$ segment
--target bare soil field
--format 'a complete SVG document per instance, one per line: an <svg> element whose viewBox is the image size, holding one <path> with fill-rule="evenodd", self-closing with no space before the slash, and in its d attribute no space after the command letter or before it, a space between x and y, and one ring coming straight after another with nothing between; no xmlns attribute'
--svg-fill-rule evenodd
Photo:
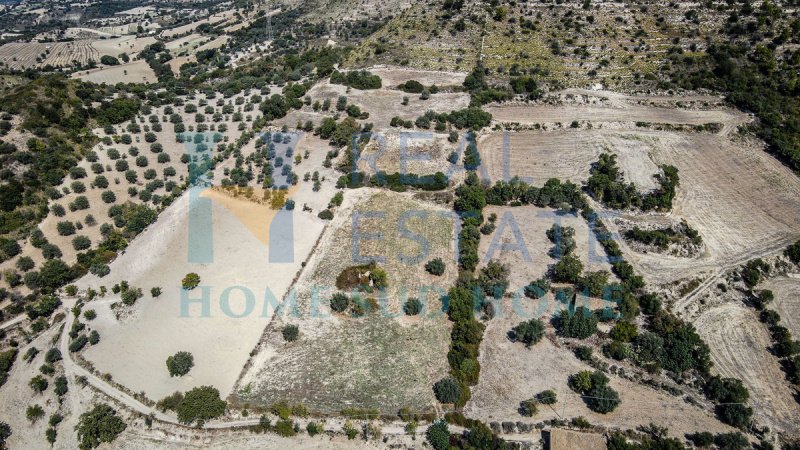
<svg viewBox="0 0 800 450"><path fill-rule="evenodd" d="M104 83L112 85L119 83L155 83L157 78L154 72L145 60L138 60L129 63L112 66L102 67L86 71L76 72L71 75L74 78L78 78L82 80L100 84Z"/></svg>
<svg viewBox="0 0 800 450"><path fill-rule="evenodd" d="M622 213L623 218L649 222L672 221L682 218L699 231L706 245L706 253L694 259L655 254L642 254L632 250L623 242L619 242L627 257L650 283L664 283L738 264L756 256L776 251L800 237L800 180L788 169L764 151L760 143L746 138L736 138L706 133L689 133L660 131L559 130L510 133L492 133L479 141L483 164L482 173L493 181L518 175L539 186L552 176L581 184L588 179L590 166L602 152L616 153L626 178L643 190L652 187L651 177L659 164L670 164L678 168L681 182L671 211L668 215ZM616 231L612 220L605 220L612 231ZM608 212L610 218L617 216L617 212Z"/></svg>
<svg viewBox="0 0 800 450"><path fill-rule="evenodd" d="M688 110L632 105L622 108L615 108L591 105L587 106L580 106L564 105L560 106L542 105L502 105L485 107L486 111L492 113L494 120L500 122L527 124L543 124L558 123L569 124L574 121L583 122L590 122L594 124L623 122L632 123L638 122L679 125L701 125L713 123L728 123L733 121L746 122L746 115L730 110Z"/></svg>
<svg viewBox="0 0 800 450"><path fill-rule="evenodd" d="M389 66L378 66L367 69L372 73L381 77L384 88L391 88L410 80L415 80L426 86L435 85L439 87L456 85L461 86L467 74L464 72L448 72L421 70Z"/></svg>
<svg viewBox="0 0 800 450"><path fill-rule="evenodd" d="M772 290L775 296L775 300L767 307L776 311L781 315L781 324L790 330L794 336L800 335L800 279L795 275L775 278L759 286L759 288Z"/></svg>
<svg viewBox="0 0 800 450"><path fill-rule="evenodd" d="M87 64L91 59L98 63L102 55L117 56L124 52L131 54L140 52L145 46L155 42L155 38L151 37L138 38L134 36L123 36L118 38L102 39L86 39L67 42L41 43L37 42L23 43L10 43L0 46L0 63L12 69L20 69L50 65L57 67L66 67L74 65L75 60L82 65Z"/></svg>
<svg viewBox="0 0 800 450"><path fill-rule="evenodd" d="M285 399L293 403L300 402L317 412L335 413L345 408L374 408L385 413L396 413L400 407L407 406L415 410L429 410L437 406L430 386L448 372L446 356L449 340L449 323L440 308L439 296L445 292L456 276L451 218L446 210L412 200L409 195L360 189L346 192L344 204L335 211L336 215L298 282L296 305L287 304L287 310L270 325L253 361L237 385L237 400L241 403L266 405ZM345 267L361 263L354 255L386 258L378 264L387 271L389 287L386 294L374 293L379 309L359 318L330 313L328 300L335 291L335 278ZM403 316L401 305L407 297L419 297L427 306L420 317ZM443 277L433 277L424 271L423 264L437 255L446 261L447 269ZM300 327L300 339L292 343L285 343L279 331L289 322ZM409 230L427 241L426 247L398 231L405 214L410 214L404 224ZM419 261L400 261L402 254L408 257L425 256ZM368 218L362 215L376 213L383 216ZM359 231L354 234L354 219ZM419 218L413 214L428 214ZM371 295L362 293L362 299Z"/></svg>
<svg viewBox="0 0 800 450"><path fill-rule="evenodd" d="M124 52L132 55L140 52L148 45L155 43L156 39L151 36L138 37L134 35L127 35L116 38L92 40L92 45L101 55L105 54L116 57L120 54Z"/></svg>
<svg viewBox="0 0 800 450"><path fill-rule="evenodd" d="M233 10L226 11L214 14L204 19L198 20L185 25L165 30L160 33L161 37L166 39L192 31L202 24L207 23L214 25L229 19L235 15Z"/></svg>
<svg viewBox="0 0 800 450"><path fill-rule="evenodd" d="M776 358L768 352L771 342L769 334L753 310L737 303L728 303L705 311L694 323L698 332L710 346L713 364L712 371L724 377L733 377L741 379L750 392L750 405L754 410L754 417L762 426L767 425L774 431L784 432L791 436L796 436L800 431L800 405L794 398L795 392L788 384Z"/></svg>
<svg viewBox="0 0 800 450"><path fill-rule="evenodd" d="M653 422L669 427L669 435L682 438L684 434L698 431L727 432L733 429L716 420L711 414L665 392L655 390L610 374L610 386L620 393L621 403L614 412L605 415L592 412L578 395L568 388L568 377L580 370L594 370L576 358L569 349L560 347L548 338L554 332L548 325L546 337L530 349L519 343L511 342L507 336L508 331L524 319L514 316L502 316L488 321L480 351L481 374L479 384L472 389L472 397L465 408L465 415L487 422L512 420L533 423L549 419L569 418L584 416L591 424L628 429ZM557 393L558 402L550 407L540 405L538 414L532 418L523 417L517 412L520 402L531 398L536 394L547 389L552 389Z"/></svg>

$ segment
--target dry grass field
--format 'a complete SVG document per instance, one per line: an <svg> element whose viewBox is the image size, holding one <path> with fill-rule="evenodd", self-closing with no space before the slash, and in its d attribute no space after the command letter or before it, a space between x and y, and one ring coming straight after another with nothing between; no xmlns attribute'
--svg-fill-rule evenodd
<svg viewBox="0 0 800 450"><path fill-rule="evenodd" d="M68 42L40 43L36 42L22 43L10 43L0 46L0 64L12 69L23 69L51 65L57 67L68 67L77 64L85 65L91 60L99 63L101 56L108 55L116 57L122 53L134 54L140 52L145 46L154 43L156 38L150 37L138 38L134 36L123 36L118 38L100 39L85 39Z"/></svg>
<svg viewBox="0 0 800 450"><path fill-rule="evenodd" d="M237 400L241 403L267 405L280 400L303 403L313 411L335 413L344 408L374 408L391 415L404 405L418 411L433 409L436 405L430 386L447 373L446 355L449 339L449 322L440 309L439 298L455 278L452 226L448 211L414 200L403 194L361 189L346 192L344 205L336 209L336 215L298 282L296 306L291 306L270 325L251 367L247 369L237 386ZM335 280L340 271L359 262L352 256L354 251L363 256L386 257L379 265L387 271L389 287L385 296L376 294L379 310L360 318L331 313L327 300L335 291ZM408 211L429 214L427 218L409 217L406 224L411 232L429 241L422 262L401 262L399 256L419 256L422 249L419 243L401 234L397 226ZM428 307L420 317L405 317L400 306L406 297L422 298ZM438 255L447 262L447 270L441 278L428 275L422 267L426 261ZM289 322L300 327L300 339L292 343L285 343L279 331ZM353 232L353 214L379 213L382 217L356 219L365 238L359 243Z"/></svg>

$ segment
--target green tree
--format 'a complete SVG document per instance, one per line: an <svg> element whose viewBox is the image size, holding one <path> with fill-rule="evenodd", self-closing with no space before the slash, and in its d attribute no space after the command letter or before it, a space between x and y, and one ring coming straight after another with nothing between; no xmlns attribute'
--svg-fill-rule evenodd
<svg viewBox="0 0 800 450"><path fill-rule="evenodd" d="M597 319L593 313L587 307L581 306L572 311L566 308L560 312L557 322L557 330L559 335L572 338L585 339L591 336L597 332Z"/></svg>
<svg viewBox="0 0 800 450"><path fill-rule="evenodd" d="M200 284L200 276L196 273L188 273L182 280L182 285L183 289L188 290L192 290Z"/></svg>
<svg viewBox="0 0 800 450"><path fill-rule="evenodd" d="M433 259L426 263L425 268L426 271L433 275L439 276L443 274L445 270L445 264L442 259L437 257Z"/></svg>
<svg viewBox="0 0 800 450"><path fill-rule="evenodd" d="M544 325L542 321L538 319L531 319L528 321L520 323L511 330L512 337L517 341L524 343L527 347L531 347L540 341L544 335Z"/></svg>
<svg viewBox="0 0 800 450"><path fill-rule="evenodd" d="M190 424L196 421L200 425L206 421L220 416L225 412L226 406L226 402L220 399L219 392L217 389L210 386L202 386L193 389L186 393L176 410L179 422L186 424Z"/></svg>
<svg viewBox="0 0 800 450"><path fill-rule="evenodd" d="M409 298L405 303L403 307L405 314L410 316L417 315L422 311L423 305L421 301L417 298Z"/></svg>
<svg viewBox="0 0 800 450"><path fill-rule="evenodd" d="M79 448L82 450L94 449L103 443L109 443L115 440L117 436L127 428L127 424L120 418L116 415L116 411L110 406L106 404L99 404L89 411L81 415L78 423L75 428L78 435Z"/></svg>
<svg viewBox="0 0 800 450"><path fill-rule="evenodd" d="M438 400L442 403L458 403L462 391L460 383L452 378L448 377L440 380L435 383L433 389Z"/></svg>
<svg viewBox="0 0 800 450"><path fill-rule="evenodd" d="M449 445L450 432L447 424L445 421L440 419L433 422L428 428L426 432L426 438L428 442L433 448L435 450L444 450L448 449Z"/></svg>
<svg viewBox="0 0 800 450"><path fill-rule="evenodd" d="M184 351L180 351L173 355L168 357L166 361L166 365L171 377L176 376L184 376L189 372L194 365L193 355L191 353Z"/></svg>

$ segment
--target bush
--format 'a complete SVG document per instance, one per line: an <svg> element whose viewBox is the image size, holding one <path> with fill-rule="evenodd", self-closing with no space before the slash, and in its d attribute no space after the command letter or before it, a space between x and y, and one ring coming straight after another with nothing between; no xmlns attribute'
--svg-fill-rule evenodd
<svg viewBox="0 0 800 450"><path fill-rule="evenodd" d="M170 376L184 376L189 372L194 365L193 356L190 352L181 351L167 358L166 363Z"/></svg>
<svg viewBox="0 0 800 450"><path fill-rule="evenodd" d="M182 285L183 289L188 290L192 290L200 284L200 276L195 273L188 273L182 280Z"/></svg>
<svg viewBox="0 0 800 450"><path fill-rule="evenodd" d="M73 238L72 242L73 248L77 251L85 250L91 248L91 241L88 237L83 235L80 235Z"/></svg>
<svg viewBox="0 0 800 450"><path fill-rule="evenodd" d="M101 198L104 202L108 204L113 203L116 201L116 196L113 191L106 190L108 191L104 191L101 195Z"/></svg>
<svg viewBox="0 0 800 450"><path fill-rule="evenodd" d="M423 308L422 302L417 298L409 298L405 303L403 307L405 314L411 316L420 314Z"/></svg>
<svg viewBox="0 0 800 450"><path fill-rule="evenodd" d="M73 223L68 221L62 221L57 223L57 230L60 236L69 236L75 234L76 229Z"/></svg>
<svg viewBox="0 0 800 450"><path fill-rule="evenodd" d="M511 337L516 341L524 343L528 348L534 345L540 341L544 335L544 325L542 321L538 319L530 319L529 321L520 323L511 330Z"/></svg>
<svg viewBox="0 0 800 450"><path fill-rule="evenodd" d="M226 406L226 402L220 399L219 392L217 389L210 386L202 386L193 389L186 393L176 410L179 422L186 424L190 424L196 421L200 425L206 421L220 416L225 412Z"/></svg>
<svg viewBox="0 0 800 450"><path fill-rule="evenodd" d="M532 398L527 400L522 401L519 406L518 411L522 416L528 417L532 417L538 413L538 403L536 399Z"/></svg>
<svg viewBox="0 0 800 450"><path fill-rule="evenodd" d="M433 275L440 276L444 273L445 269L445 264L441 258L435 258L426 263L425 268L426 271Z"/></svg>
<svg viewBox="0 0 800 450"><path fill-rule="evenodd" d="M344 294L340 293L336 293L331 297L330 303L331 309L335 311L341 313L348 309L350 303L350 299Z"/></svg>
<svg viewBox="0 0 800 450"><path fill-rule="evenodd" d="M546 390L539 393L535 397L538 403L542 404L549 405L557 403L557 395L555 391L551 390Z"/></svg>
<svg viewBox="0 0 800 450"><path fill-rule="evenodd" d="M326 220L331 220L334 216L333 212L329 209L324 209L318 213L318 217L321 219Z"/></svg>
<svg viewBox="0 0 800 450"><path fill-rule="evenodd" d="M79 447L82 450L94 449L103 443L108 443L114 441L118 435L124 431L127 427L126 423L116 415L116 411L107 404L99 404L89 411L81 415L76 429L78 437Z"/></svg>
<svg viewBox="0 0 800 450"><path fill-rule="evenodd" d="M432 446L434 450L444 450L448 449L449 445L450 434L448 426L445 421L440 419L433 422L428 428L426 432L426 438L428 443Z"/></svg>
<svg viewBox="0 0 800 450"><path fill-rule="evenodd" d="M433 389L437 399L442 403L449 404L457 404L461 396L461 386L457 380L448 377L440 380L434 384Z"/></svg>
<svg viewBox="0 0 800 450"><path fill-rule="evenodd" d="M560 312L557 322L557 330L559 335L565 337L585 339L593 335L597 332L597 318L587 307L581 306L572 311L565 309Z"/></svg>
<svg viewBox="0 0 800 450"><path fill-rule="evenodd" d="M292 342L297 340L299 336L299 329L297 325L288 325L282 328L282 335L284 339L288 342Z"/></svg>

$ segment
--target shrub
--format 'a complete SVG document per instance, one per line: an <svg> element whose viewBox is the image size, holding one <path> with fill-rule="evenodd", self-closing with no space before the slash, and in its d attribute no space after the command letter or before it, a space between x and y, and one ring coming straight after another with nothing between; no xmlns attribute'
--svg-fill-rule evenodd
<svg viewBox="0 0 800 450"><path fill-rule="evenodd" d="M522 416L528 417L532 417L538 413L538 404L537 400L532 398L527 400L522 401L519 406L518 411Z"/></svg>
<svg viewBox="0 0 800 450"><path fill-rule="evenodd" d="M114 203L116 200L116 196L113 191L107 190L101 194L101 199L106 203L111 204L109 203Z"/></svg>
<svg viewBox="0 0 800 450"><path fill-rule="evenodd" d="M423 308L422 302L417 298L409 298L405 303L403 307L405 314L411 316L420 314Z"/></svg>
<svg viewBox="0 0 800 450"><path fill-rule="evenodd" d="M84 311L84 318L89 321L94 320L97 316L97 314L95 310L91 309Z"/></svg>
<svg viewBox="0 0 800 450"><path fill-rule="evenodd" d="M445 421L440 419L435 421L428 428L426 432L426 438L428 443L432 446L434 450L444 450L448 449L449 445L450 434L448 426Z"/></svg>
<svg viewBox="0 0 800 450"><path fill-rule="evenodd" d="M557 395L555 391L551 390L546 390L537 394L535 398L541 404L549 405L557 403Z"/></svg>
<svg viewBox="0 0 800 450"><path fill-rule="evenodd" d="M161 295L162 291L160 287L153 287L150 292L152 297L155 298L159 297Z"/></svg>
<svg viewBox="0 0 800 450"><path fill-rule="evenodd" d="M566 309L560 312L557 322L557 331L560 336L581 339L585 339L596 333L598 320L592 312L584 306L580 306L573 311Z"/></svg>
<svg viewBox="0 0 800 450"><path fill-rule="evenodd" d="M331 309L337 312L341 313L345 311L349 307L350 299L344 294L340 293L336 293L331 297L330 303Z"/></svg>
<svg viewBox="0 0 800 450"><path fill-rule="evenodd" d="M579 360L584 361L591 361L593 351L591 347L585 346L577 346L574 351L575 355Z"/></svg>
<svg viewBox="0 0 800 450"><path fill-rule="evenodd" d="M62 221L57 223L57 230L60 236L69 236L75 234L76 230L74 224L68 221Z"/></svg>
<svg viewBox="0 0 800 450"><path fill-rule="evenodd" d="M103 443L108 443L114 441L118 435L124 431L127 427L126 423L116 415L116 411L110 406L106 404L99 404L89 411L81 415L76 429L78 437L79 447L82 450L94 449Z"/></svg>
<svg viewBox="0 0 800 450"><path fill-rule="evenodd" d="M182 280L182 285L183 289L188 290L192 290L200 284L200 276L195 273L188 273Z"/></svg>
<svg viewBox="0 0 800 450"><path fill-rule="evenodd" d="M299 329L297 325L286 325L282 330L282 335L284 339L288 342L292 342L297 340L299 336Z"/></svg>
<svg viewBox="0 0 800 450"><path fill-rule="evenodd" d="M425 268L426 271L433 275L440 276L444 273L445 269L445 265L441 258L435 258L426 263Z"/></svg>
<svg viewBox="0 0 800 450"><path fill-rule="evenodd" d="M49 385L46 379L40 375L38 375L29 380L29 385L35 393L40 393L47 389L48 385Z"/></svg>
<svg viewBox="0 0 800 450"><path fill-rule="evenodd" d="M455 379L447 377L440 380L435 383L433 389L437 399L442 403L450 403L454 404L458 402L461 396L461 385Z"/></svg>
<svg viewBox="0 0 800 450"><path fill-rule="evenodd" d="M32 258L27 256L23 256L18 259L15 265L18 270L25 272L30 270L34 268L35 264Z"/></svg>
<svg viewBox="0 0 800 450"><path fill-rule="evenodd" d="M167 358L166 363L169 373L171 377L178 376L184 376L189 372L194 365L193 356L191 353L185 351L181 351Z"/></svg>
<svg viewBox="0 0 800 450"><path fill-rule="evenodd" d="M329 209L324 209L318 213L318 217L321 219L326 220L331 220L334 216L333 212Z"/></svg>
<svg viewBox="0 0 800 450"><path fill-rule="evenodd" d="M77 251L85 250L91 248L91 241L88 237L83 235L80 235L73 238L72 242L73 248Z"/></svg>
<svg viewBox="0 0 800 450"><path fill-rule="evenodd" d="M41 406L35 404L33 405L29 405L26 410L26 418L32 423L34 423L44 416L44 411Z"/></svg>
<svg viewBox="0 0 800 450"><path fill-rule="evenodd" d="M524 343L527 347L531 347L540 341L544 335L544 325L542 321L538 319L530 319L529 321L520 323L511 330L511 337L516 341Z"/></svg>

